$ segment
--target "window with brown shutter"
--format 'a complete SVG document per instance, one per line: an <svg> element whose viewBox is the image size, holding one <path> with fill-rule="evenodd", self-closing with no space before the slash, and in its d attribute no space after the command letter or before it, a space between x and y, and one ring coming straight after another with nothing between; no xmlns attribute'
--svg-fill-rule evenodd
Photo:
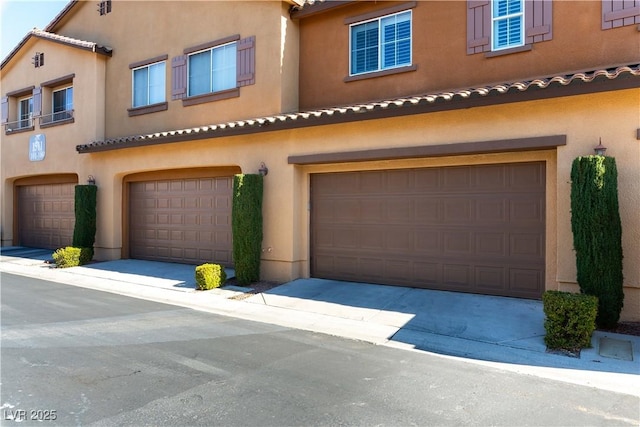
<svg viewBox="0 0 640 427"><path fill-rule="evenodd" d="M35 87L32 92L33 98L33 115L36 116L40 116L42 111L42 88L40 87Z"/></svg>
<svg viewBox="0 0 640 427"><path fill-rule="evenodd" d="M5 133L15 133L34 130L34 97L38 92L36 86L31 86L9 92L2 98L1 107L2 113L1 118L5 128Z"/></svg>
<svg viewBox="0 0 640 427"><path fill-rule="evenodd" d="M184 55L172 58L172 67L171 88L172 100L182 100L184 106L200 104L239 96L239 88L255 84L255 35L240 40L240 35L235 35L184 49ZM210 86L208 90L202 88L202 82L198 82L198 88L189 85L189 69L190 57L201 56L220 47L231 47L235 45L236 58L235 65L235 76L236 80L235 87L228 87L222 90L216 90L214 86Z"/></svg>
<svg viewBox="0 0 640 427"><path fill-rule="evenodd" d="M467 0L467 54L473 54L485 52L492 52L492 42L491 38L492 30L492 7L491 0ZM552 0L524 0L524 22L525 26L524 37L524 46L512 49L506 49L499 53L508 53L530 49L531 44L552 39ZM489 56L496 55L497 51Z"/></svg>
<svg viewBox="0 0 640 427"><path fill-rule="evenodd" d="M640 24L640 0L602 0L602 30L625 26L629 25Z"/></svg>
<svg viewBox="0 0 640 427"><path fill-rule="evenodd" d="M237 86L240 87L255 84L255 35L241 40L237 44Z"/></svg>
<svg viewBox="0 0 640 427"><path fill-rule="evenodd" d="M9 114L9 98L7 97L3 97L0 101L0 123L5 124L8 122Z"/></svg>
<svg viewBox="0 0 640 427"><path fill-rule="evenodd" d="M186 97L187 89L187 55L180 55L172 59L172 100L182 99Z"/></svg>

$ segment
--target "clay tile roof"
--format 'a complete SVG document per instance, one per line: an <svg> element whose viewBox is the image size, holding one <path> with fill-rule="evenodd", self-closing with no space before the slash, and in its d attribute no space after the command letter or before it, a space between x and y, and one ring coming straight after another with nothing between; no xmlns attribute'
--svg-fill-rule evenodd
<svg viewBox="0 0 640 427"><path fill-rule="evenodd" d="M1 70L31 37L35 37L55 42L101 54L108 56L112 56L112 49L108 47L102 46L97 43L81 40L60 35L42 30L37 28L32 28L11 52L7 56L2 62L0 66Z"/></svg>
<svg viewBox="0 0 640 427"><path fill-rule="evenodd" d="M481 106L510 102L517 102L554 97L568 96L580 94L640 87L640 64L634 64L512 82L384 100L374 102L340 106L240 120L185 129L109 139L76 146L78 152L83 153L156 144L222 137L348 122ZM593 82L610 83L594 85Z"/></svg>

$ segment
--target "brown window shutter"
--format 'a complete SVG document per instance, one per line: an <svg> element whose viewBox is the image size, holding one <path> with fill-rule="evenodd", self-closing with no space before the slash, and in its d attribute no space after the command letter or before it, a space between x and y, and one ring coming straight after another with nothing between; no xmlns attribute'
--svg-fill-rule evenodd
<svg viewBox="0 0 640 427"><path fill-rule="evenodd" d="M490 40L491 30L491 9L489 0L467 0L467 54L472 54L484 52L491 50Z"/></svg>
<svg viewBox="0 0 640 427"><path fill-rule="evenodd" d="M629 25L640 24L640 0L602 0L602 29L610 29Z"/></svg>
<svg viewBox="0 0 640 427"><path fill-rule="evenodd" d="M238 41L237 46L237 65L236 69L237 75L237 86L240 87L255 84L255 36L252 36Z"/></svg>
<svg viewBox="0 0 640 427"><path fill-rule="evenodd" d="M35 87L32 92L33 98L33 115L35 116L39 116L41 115L42 103L42 88L40 87Z"/></svg>
<svg viewBox="0 0 640 427"><path fill-rule="evenodd" d="M172 100L182 99L186 97L187 87L187 55L183 55L172 58Z"/></svg>
<svg viewBox="0 0 640 427"><path fill-rule="evenodd" d="M552 39L552 0L525 0L525 43L530 44L538 42L547 41Z"/></svg>
<svg viewBox="0 0 640 427"><path fill-rule="evenodd" d="M8 97L3 97L0 101L0 123L7 123L8 121L8 115L9 111L8 107L9 101Z"/></svg>

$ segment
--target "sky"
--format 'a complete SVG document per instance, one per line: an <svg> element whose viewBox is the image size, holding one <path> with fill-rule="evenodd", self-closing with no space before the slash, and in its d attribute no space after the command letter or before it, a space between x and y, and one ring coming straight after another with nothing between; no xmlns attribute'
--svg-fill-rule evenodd
<svg viewBox="0 0 640 427"><path fill-rule="evenodd" d="M43 30L53 19L67 4L69 0L0 0L0 41L1 47L0 60L4 59L32 28L36 27Z"/></svg>

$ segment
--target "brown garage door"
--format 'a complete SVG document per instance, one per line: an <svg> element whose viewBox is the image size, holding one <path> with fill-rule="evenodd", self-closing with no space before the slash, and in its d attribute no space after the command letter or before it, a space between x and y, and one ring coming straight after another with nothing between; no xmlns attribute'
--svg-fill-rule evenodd
<svg viewBox="0 0 640 427"><path fill-rule="evenodd" d="M545 167L543 162L527 163L317 174L311 176L312 210L311 274L315 277L529 298L540 298L544 289Z"/></svg>
<svg viewBox="0 0 640 427"><path fill-rule="evenodd" d="M17 186L18 214L17 220L18 226L18 244L22 246L51 249L55 249L71 245L75 221L74 200L75 184L65 183L63 184L48 184Z"/></svg>
<svg viewBox="0 0 640 427"><path fill-rule="evenodd" d="M178 179L156 180L130 183L130 228L130 254L131 258L192 264L215 262L228 266L232 266L231 208L233 179L229 177Z"/></svg>

